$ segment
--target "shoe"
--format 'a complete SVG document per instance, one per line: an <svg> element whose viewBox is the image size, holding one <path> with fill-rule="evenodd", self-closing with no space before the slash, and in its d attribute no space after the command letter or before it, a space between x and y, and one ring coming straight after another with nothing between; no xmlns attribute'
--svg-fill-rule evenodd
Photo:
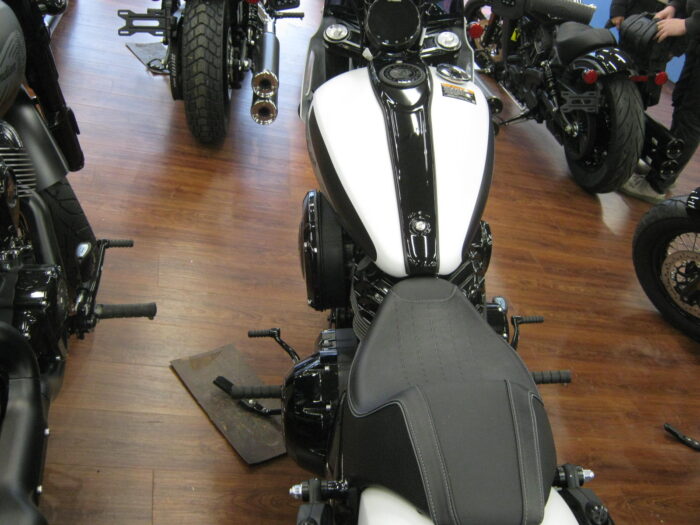
<svg viewBox="0 0 700 525"><path fill-rule="evenodd" d="M665 194L656 192L650 185L643 176L635 173L633 173L626 183L621 186L618 191L629 196L654 204L661 202L666 199Z"/></svg>

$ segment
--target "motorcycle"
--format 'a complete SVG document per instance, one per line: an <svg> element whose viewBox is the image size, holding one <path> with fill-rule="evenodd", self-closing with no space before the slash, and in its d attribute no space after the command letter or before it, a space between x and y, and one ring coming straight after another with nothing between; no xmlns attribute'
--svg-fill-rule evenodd
<svg viewBox="0 0 700 525"><path fill-rule="evenodd" d="M128 247L134 243L128 240L97 240L87 219L66 177L67 173L82 168L84 160L78 139L78 128L74 115L63 99L49 44L49 34L42 15L50 13L58 14L66 5L64 1L2 0L0 4L0 439L0 522L20 525L47 523L38 508L46 445L49 434L47 423L49 406L61 387L70 336L84 337L101 319L124 317L155 317L155 303L128 305L104 305L95 303L106 250L113 247Z"/></svg>
<svg viewBox="0 0 700 525"><path fill-rule="evenodd" d="M273 337L294 363L282 386L239 386L220 376L214 384L262 417L281 412L287 453L304 468L319 476L291 487L290 494L301 501L296 524L423 524L482 523L613 524L608 511L594 493L580 485L592 478L591 471L569 464L557 467L552 433L536 384L570 381L568 371L529 372L516 352L521 324L541 322L542 318L513 316L511 339L506 299L486 300L485 279L493 240L487 223L481 220L492 175L494 133L490 116L500 105L486 97L474 80L472 50L466 38L463 16L432 2L377 0L372 2L326 1L322 23L309 45L299 114L306 124L307 143L320 190L310 191L304 199L299 234L299 247L309 306L329 313L329 328L319 334L313 354L304 359L280 337L280 329L250 331L249 337ZM265 408L257 399L281 399L281 411Z"/></svg>
<svg viewBox="0 0 700 525"><path fill-rule="evenodd" d="M588 26L596 7L571 0L517 0L505 2L492 2L488 0L468 0L463 12L469 27L470 41L476 51L476 62L484 72L493 76L518 104L523 112L500 125L508 125L530 119L546 123L548 129L563 146L568 166L576 182L587 191L599 193L614 191L630 177L642 153L644 122L643 102L629 76L635 73L633 60L618 47L615 39L609 31Z"/></svg>
<svg viewBox="0 0 700 525"><path fill-rule="evenodd" d="M251 116L256 123L269 126L276 119L279 82L279 42L275 33L275 20L285 18L304 18L302 13L282 12L299 7L299 0L267 0L257 1L229 0L161 0L161 9L148 9L146 13L135 13L130 10L119 10L118 14L126 23L118 32L120 36L130 36L137 33L147 33L162 38L167 48L165 58L160 62L149 66L152 70L169 75L171 96L175 100L184 100L186 119L191 132L202 143L210 144L222 141L227 133L232 91L241 88L246 71L252 71L251 86L253 93Z"/></svg>
<svg viewBox="0 0 700 525"><path fill-rule="evenodd" d="M633 243L633 259L636 273L641 286L651 301L668 322L693 339L700 342L700 187L689 195L673 197L653 207L644 215L635 232Z"/></svg>

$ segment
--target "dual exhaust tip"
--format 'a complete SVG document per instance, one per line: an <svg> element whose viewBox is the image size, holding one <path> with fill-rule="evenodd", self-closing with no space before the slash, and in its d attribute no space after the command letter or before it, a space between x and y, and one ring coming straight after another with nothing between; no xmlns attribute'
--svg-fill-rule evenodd
<svg viewBox="0 0 700 525"><path fill-rule="evenodd" d="M268 125L275 121L278 114L277 104L279 84L279 42L274 32L267 31L262 34L255 63L256 67L251 82L253 97L251 108L251 116L256 123L262 125Z"/></svg>
<svg viewBox="0 0 700 525"><path fill-rule="evenodd" d="M255 74L252 79L251 84L253 92L253 99L251 107L251 116L256 123L262 125L270 125L276 118L278 113L277 102L279 83L277 75L268 68Z"/></svg>

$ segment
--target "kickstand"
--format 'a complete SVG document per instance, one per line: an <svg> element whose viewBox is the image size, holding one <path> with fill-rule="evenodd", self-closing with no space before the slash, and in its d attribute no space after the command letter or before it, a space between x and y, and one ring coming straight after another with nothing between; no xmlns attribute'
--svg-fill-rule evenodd
<svg viewBox="0 0 700 525"><path fill-rule="evenodd" d="M531 116L531 111L528 110L513 117L505 120L501 118L495 119L494 117L494 121L500 126L507 126L528 120Z"/></svg>

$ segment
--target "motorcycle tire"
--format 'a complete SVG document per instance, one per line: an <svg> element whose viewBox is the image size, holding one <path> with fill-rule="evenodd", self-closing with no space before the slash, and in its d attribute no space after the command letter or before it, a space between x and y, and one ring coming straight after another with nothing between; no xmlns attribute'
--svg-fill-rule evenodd
<svg viewBox="0 0 700 525"><path fill-rule="evenodd" d="M565 155L570 170L576 182L585 190L592 193L605 193L614 191L627 181L637 164L642 152L644 137L644 112L641 97L635 85L626 78L614 76L601 79L604 105L596 115L582 111L573 114L573 118L580 129L578 137L574 139L564 138Z"/></svg>
<svg viewBox="0 0 700 525"><path fill-rule="evenodd" d="M653 207L641 220L635 232L633 243L633 260L636 273L641 286L650 300L668 322L676 328L696 341L700 342L700 301L694 305L684 301L674 288L673 283L677 283L677 276L686 280L689 262L693 264L691 271L700 273L700 219L691 217L687 214L686 207L687 195L669 199ZM669 253L672 243L682 243L686 250Z"/></svg>
<svg viewBox="0 0 700 525"><path fill-rule="evenodd" d="M181 71L182 93L188 126L195 137L201 142L207 144L214 144L224 139L228 128L231 93L228 76L227 58L230 41L230 0L188 0L183 17L183 26L181 46Z"/></svg>
<svg viewBox="0 0 700 525"><path fill-rule="evenodd" d="M87 242L94 247L96 242L96 238L83 210L72 188L66 178L43 190L39 193L49 209L69 289L71 296L80 284L92 278L95 270L95 253L92 249L82 263L78 261L76 251L79 244Z"/></svg>

